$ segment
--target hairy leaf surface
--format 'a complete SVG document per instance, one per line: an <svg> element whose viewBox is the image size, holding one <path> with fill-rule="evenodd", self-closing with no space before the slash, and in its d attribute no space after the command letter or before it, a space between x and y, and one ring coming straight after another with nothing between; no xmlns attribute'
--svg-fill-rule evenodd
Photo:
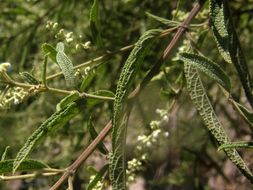
<svg viewBox="0 0 253 190"><path fill-rule="evenodd" d="M203 72L211 78L213 79L226 89L229 93L230 92L231 86L230 80L228 76L225 73L220 66L208 59L208 58L194 54L188 53L181 53L180 55L180 59L185 62L192 65L198 69L199 70Z"/></svg>
<svg viewBox="0 0 253 190"><path fill-rule="evenodd" d="M73 87L75 84L75 74L73 65L71 61L64 52L64 44L61 42L60 41L57 45L56 50L57 51L56 58L58 64L62 71L66 81L67 85Z"/></svg>
<svg viewBox="0 0 253 190"><path fill-rule="evenodd" d="M73 91L72 93L62 99L56 106L56 111L59 111L65 108L71 103L79 99L80 99L80 95L78 91Z"/></svg>
<svg viewBox="0 0 253 190"><path fill-rule="evenodd" d="M232 142L225 144L221 145L218 149L218 151L225 149L229 149L230 147L230 149L237 148L253 148L253 142L248 142L243 141L239 142Z"/></svg>
<svg viewBox="0 0 253 190"><path fill-rule="evenodd" d="M31 135L23 146L18 153L15 159L13 166L13 171L16 171L19 167L22 162L36 146L41 139L49 135L50 132L65 124L71 119L76 116L79 112L80 111L75 102L73 102L61 110L57 111L52 115L46 121L42 123L40 127Z"/></svg>
<svg viewBox="0 0 253 190"><path fill-rule="evenodd" d="M40 83L39 82L33 75L28 72L20 72L20 75L24 81L28 82L27 83L36 85Z"/></svg>
<svg viewBox="0 0 253 190"><path fill-rule="evenodd" d="M252 87L252 82L247 64L243 53L240 44L236 31L233 25L231 16L230 14L227 0L210 0L210 21L212 30L220 53L226 62L233 63L238 73L245 92L247 99L253 108L253 97L251 93Z"/></svg>
<svg viewBox="0 0 253 190"><path fill-rule="evenodd" d="M191 98L199 113L208 129L217 141L219 145L230 143L230 140L225 131L223 127L217 117L212 106L203 86L202 82L198 73L198 72L195 67L187 62L185 62L185 73L187 85L187 88L189 92ZM253 176L251 172L248 168L243 160L235 149L225 148L224 151L227 156L237 167L252 183L253 181Z"/></svg>
<svg viewBox="0 0 253 190"><path fill-rule="evenodd" d="M22 162L17 170L18 171L27 171L43 169L48 168L50 167L44 163L40 161L29 159L27 159ZM12 160L8 160L0 161L0 174L7 173L9 173L13 171L14 159L10 159Z"/></svg>
<svg viewBox="0 0 253 190"><path fill-rule="evenodd" d="M139 65L143 60L147 52L150 48L154 40L161 32L161 30L149 30L142 35L131 52L122 69L119 80L117 86L114 104L112 124L113 124L112 139L112 153L110 159L110 176L112 183L113 190L126 190L126 173L125 150L126 137L127 125L127 115L124 116L124 107L137 70Z"/></svg>

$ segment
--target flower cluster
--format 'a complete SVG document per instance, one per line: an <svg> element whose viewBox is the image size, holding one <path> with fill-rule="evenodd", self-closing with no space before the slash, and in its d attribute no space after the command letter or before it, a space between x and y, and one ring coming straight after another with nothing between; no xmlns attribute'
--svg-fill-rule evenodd
<svg viewBox="0 0 253 190"><path fill-rule="evenodd" d="M23 88L19 87L6 87L6 89L2 91L0 91L0 109L9 109L12 105L16 105L24 101L24 99L28 97L29 94L28 91Z"/></svg>
<svg viewBox="0 0 253 190"><path fill-rule="evenodd" d="M59 24L56 22L48 21L46 25L46 29L47 29L54 32L55 34L55 38L59 40L64 41L64 40L69 44L75 45L74 46L76 50L86 50L90 49L91 45L91 43L90 41L82 42L83 38L83 36L81 35L77 36L76 37L72 31L66 33L64 28L59 28Z"/></svg>
<svg viewBox="0 0 253 190"><path fill-rule="evenodd" d="M169 120L168 114L168 110L158 109L155 111L160 115L161 119L159 120L155 120L150 122L150 125L151 133L147 135L139 135L137 139L138 140L138 144L135 151L137 155L137 157L132 159L133 160L128 161L127 170L128 183L133 182L136 178L136 172L141 171L142 169L142 163L147 162L148 160L147 149L151 149L155 147L159 141L163 138L167 138L170 134L166 131L163 131L162 127L165 122L166 124Z"/></svg>

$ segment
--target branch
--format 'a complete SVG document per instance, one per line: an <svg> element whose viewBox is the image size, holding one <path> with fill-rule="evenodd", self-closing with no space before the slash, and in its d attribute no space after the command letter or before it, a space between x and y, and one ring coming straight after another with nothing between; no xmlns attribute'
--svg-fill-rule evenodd
<svg viewBox="0 0 253 190"><path fill-rule="evenodd" d="M75 70L81 68L90 66L99 61L105 61L116 55L116 54L125 52L130 50L134 48L135 44L130 44L132 45L128 45L117 50L112 52L108 52L103 55L93 59L87 61L78 65L74 66L74 68ZM160 37L164 37L168 35L171 31L175 30L179 27L174 27L163 31L160 36ZM58 72L58 73L53 74L47 77L46 80L48 81L60 76L64 74L62 72Z"/></svg>
<svg viewBox="0 0 253 190"><path fill-rule="evenodd" d="M183 23L179 26L175 35L164 51L161 57L158 61L152 68L150 71L143 80L135 89L129 96L130 100L132 98L136 98L152 78L159 72L160 68L164 62L168 57L168 56L171 51L179 41L189 24L196 15L200 10L205 1L206 0L199 0L201 1L197 2L189 14L189 15ZM109 121L102 131L99 134L94 140L83 152L76 160L72 165L68 167L66 171L56 183L52 186L50 190L57 190L68 177L75 172L78 168L88 157L95 149L98 143L102 141L109 132L112 127L112 125L111 121Z"/></svg>

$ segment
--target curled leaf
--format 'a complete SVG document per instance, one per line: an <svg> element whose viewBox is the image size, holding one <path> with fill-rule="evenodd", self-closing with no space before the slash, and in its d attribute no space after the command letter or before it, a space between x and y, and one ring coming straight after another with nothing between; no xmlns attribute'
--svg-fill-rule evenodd
<svg viewBox="0 0 253 190"><path fill-rule="evenodd" d="M196 68L204 73L208 76L213 79L226 89L229 93L230 92L231 86L230 80L228 76L225 73L220 66L208 59L208 58L194 54L188 53L182 53L180 54L180 58L183 62L187 62L187 64L191 64L192 65Z"/></svg>

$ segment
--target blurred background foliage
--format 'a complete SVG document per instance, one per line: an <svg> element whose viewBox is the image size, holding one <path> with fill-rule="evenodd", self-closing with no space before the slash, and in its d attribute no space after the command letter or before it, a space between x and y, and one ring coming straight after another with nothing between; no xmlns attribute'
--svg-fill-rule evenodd
<svg viewBox="0 0 253 190"><path fill-rule="evenodd" d="M89 22L89 12L92 4L91 0L53 0L49 1L35 0L0 0L0 62L11 62L9 73L14 79L22 81L19 72L28 71L40 80L41 75L43 56L41 45L46 42L54 46L61 40L65 43L67 54L75 65L79 64L134 43L145 30L153 28L166 28L168 27L147 16L146 12L165 18L181 21L192 7L194 1L146 0L108 0L100 1L99 13L102 47L97 47L92 37ZM128 160L138 157L137 145L139 136L152 134L151 122L160 121L159 126L164 136L159 138L150 146L143 147L148 156L147 160L141 163L141 168L136 171L135 181L130 184L129 189L157 189L166 190L191 189L206 190L213 189L217 190L230 189L251 189L249 184L226 158L223 154L216 151L215 141L211 138L198 115L183 87L184 81L182 74L182 63L177 60L176 49L159 74L151 82L138 99L130 118L128 134ZM111 118L112 103L107 102L84 109L81 114L43 142L33 153L31 157L45 162L54 168L65 168L75 160L82 150L91 140L86 125L91 116L98 132ZM8 109L0 112L0 153L2 154L6 146L11 146L6 158L14 158L17 152L32 132L47 118L55 111L55 106L63 96L51 93L44 93L30 97L25 101ZM246 100L234 68L222 61L208 27L208 2L193 23L197 24L206 23L203 27L192 27L189 31L196 46L202 53L221 65L231 77L234 96L245 104ZM222 94L216 84L203 76L207 90L217 113L232 139L251 140L252 134L248 127L241 117L237 115ZM253 0L231 0L229 3L236 28L251 72L253 65ZM85 89L86 92L93 92L100 89L106 89L114 92L121 68L130 51L125 51L114 56L98 65L94 70L94 76L89 84ZM21 181L0 182L0 189L24 190L29 189L48 189L58 177L30 179ZM97 169L103 165L106 160L97 150L78 171L75 177L74 184L76 189L84 189L89 180L88 166L92 166ZM141 67L136 80L136 85L156 61L173 35L169 35L165 38L161 39L148 55ZM62 89L66 88L63 77L52 79L48 84ZM247 163L253 170L252 154L251 150L241 151ZM48 67L48 75L56 73L60 71L56 64L49 62ZM81 81L85 74L85 69L80 69L77 74ZM105 139L105 144L110 148L110 136ZM91 41L90 48L85 47ZM179 49L184 47L183 41ZM177 93L172 89L180 89Z"/></svg>

